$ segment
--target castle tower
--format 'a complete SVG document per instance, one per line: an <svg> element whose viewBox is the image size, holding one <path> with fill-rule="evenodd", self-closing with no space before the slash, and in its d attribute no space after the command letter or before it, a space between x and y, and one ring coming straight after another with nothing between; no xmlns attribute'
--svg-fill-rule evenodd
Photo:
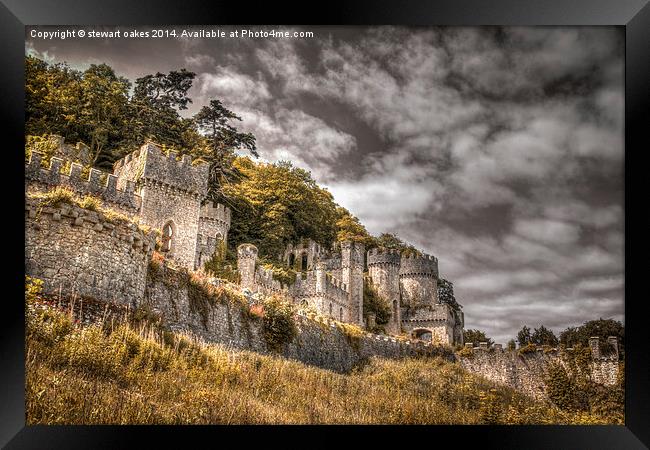
<svg viewBox="0 0 650 450"><path fill-rule="evenodd" d="M341 243L341 254L342 282L349 288L350 322L363 326L363 276L365 249L363 243L346 241Z"/></svg>
<svg viewBox="0 0 650 450"><path fill-rule="evenodd" d="M367 255L367 262L369 274L379 296L387 302L391 309L391 318L386 331L392 334L399 334L401 330L400 297L400 276L399 278L401 256L399 250L389 249L371 249Z"/></svg>
<svg viewBox="0 0 650 450"><path fill-rule="evenodd" d="M413 255L402 257L400 263L400 270L399 274L400 280L401 301L402 305L412 308L435 305L438 301L437 283L438 271L438 261L434 256L428 255L418 256Z"/></svg>
<svg viewBox="0 0 650 450"><path fill-rule="evenodd" d="M139 149L114 163L114 174L117 178L118 190L130 182L135 182L136 193L140 195L142 201L139 213L142 223L162 231L162 251L182 266L191 269L195 269L197 240L201 202L207 194L208 164L193 166L191 156L185 155L178 161L176 152L170 152L168 156L163 154L160 148L149 141Z"/></svg>
<svg viewBox="0 0 650 450"><path fill-rule="evenodd" d="M252 244L241 244L237 249L238 262L237 263L237 268L241 278L240 284L243 289L248 289L254 292L255 290L255 273L256 263L258 255L258 248Z"/></svg>

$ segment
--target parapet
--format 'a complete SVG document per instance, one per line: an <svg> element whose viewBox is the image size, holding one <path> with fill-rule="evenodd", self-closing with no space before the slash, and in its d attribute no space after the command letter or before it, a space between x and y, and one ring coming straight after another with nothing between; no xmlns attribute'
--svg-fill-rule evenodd
<svg viewBox="0 0 650 450"><path fill-rule="evenodd" d="M209 169L207 164L192 165L192 158L188 155L184 155L178 160L178 153L170 150L169 155L165 155L159 146L151 142L147 142L139 149L125 156L114 164L114 172L118 177L138 182L142 181L161 184L204 197L207 192L208 173Z"/></svg>
<svg viewBox="0 0 650 450"><path fill-rule="evenodd" d="M400 276L417 275L431 276L438 277L438 259L431 255L425 255L419 256L415 255L403 256L400 263Z"/></svg>
<svg viewBox="0 0 650 450"><path fill-rule="evenodd" d="M374 265L378 265L382 264L399 266L401 261L401 255L400 251L396 249L375 248L368 251L367 256L367 260L368 266Z"/></svg>
<svg viewBox="0 0 650 450"><path fill-rule="evenodd" d="M118 178L114 175L91 168L88 177L82 176L83 167L77 163L70 163L70 168L64 173L60 172L66 162L62 159L57 157L50 158L50 165L47 169L41 166L43 154L33 151L25 168L25 177L28 182L52 186L60 185L65 186L78 193L84 195L90 194L98 197L108 203L120 206L133 212L137 212L141 204L141 197L135 193L135 183L131 181L126 182L122 188L118 189Z"/></svg>
<svg viewBox="0 0 650 450"><path fill-rule="evenodd" d="M221 204L217 204L215 208L212 202L208 202L200 207L200 219L217 220L225 223L230 225L231 219L231 212L229 208Z"/></svg>

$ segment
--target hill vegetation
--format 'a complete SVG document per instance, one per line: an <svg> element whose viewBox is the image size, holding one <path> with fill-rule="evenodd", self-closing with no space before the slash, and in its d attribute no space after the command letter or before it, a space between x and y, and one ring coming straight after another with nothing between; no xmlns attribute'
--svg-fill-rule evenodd
<svg viewBox="0 0 650 450"><path fill-rule="evenodd" d="M537 401L465 371L457 364L438 358L409 359L397 361L374 359L367 365L348 374L339 374L282 358L241 351L232 351L216 345L209 345L188 335L161 333L154 323L134 316L122 321L105 321L82 325L70 311L63 311L47 304L33 292L27 292L26 373L27 424L355 424L604 424L613 422L609 416L563 410L548 402Z"/></svg>

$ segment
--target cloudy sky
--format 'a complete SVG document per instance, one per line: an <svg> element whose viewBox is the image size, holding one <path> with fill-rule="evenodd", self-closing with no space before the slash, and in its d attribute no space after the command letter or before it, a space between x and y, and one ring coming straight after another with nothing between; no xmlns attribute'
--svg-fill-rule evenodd
<svg viewBox="0 0 650 450"><path fill-rule="evenodd" d="M336 201L359 217L371 233L390 232L440 258L440 274L454 283L457 298L464 307L467 328L480 328L503 344L525 324L533 328L543 324L557 332L597 317L624 319L623 107L623 30L611 27L463 28L412 28L308 27L314 38L116 39L44 40L27 36L26 51L50 62L65 62L82 70L92 63L106 62L128 79L184 67L198 74L190 93L193 103L186 114L192 114L214 97L241 116L241 129L255 133L263 160L289 160L311 171L314 177L334 194ZM257 27L211 27L226 31ZM65 28L39 27L49 31Z"/></svg>

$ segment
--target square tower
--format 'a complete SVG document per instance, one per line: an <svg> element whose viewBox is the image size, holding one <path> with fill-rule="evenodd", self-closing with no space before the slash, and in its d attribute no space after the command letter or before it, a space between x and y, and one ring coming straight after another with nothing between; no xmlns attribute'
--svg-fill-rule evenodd
<svg viewBox="0 0 650 450"><path fill-rule="evenodd" d="M118 178L118 188L125 186L130 181L135 183L135 190L142 198L139 214L142 223L162 231L162 250L172 259L182 266L191 269L195 269L197 241L201 204L207 193L208 172L209 168L207 164L192 165L191 156L183 155L179 160L177 153L172 151L166 156L156 144L148 142L139 149L114 163L114 173Z"/></svg>

